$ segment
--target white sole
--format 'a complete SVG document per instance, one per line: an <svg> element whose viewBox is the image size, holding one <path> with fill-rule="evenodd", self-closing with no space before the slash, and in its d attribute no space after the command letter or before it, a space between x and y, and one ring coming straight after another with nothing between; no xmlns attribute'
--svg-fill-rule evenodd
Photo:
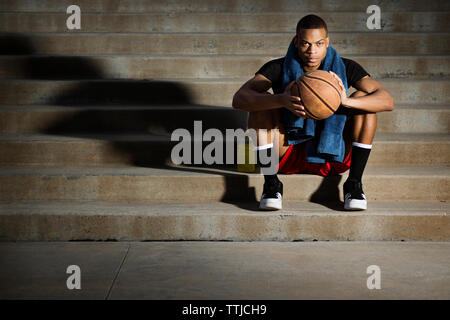
<svg viewBox="0 0 450 320"><path fill-rule="evenodd" d="M345 202L344 209L347 210L366 210L367 208L367 202L366 200L362 200L352 199L351 201Z"/></svg>
<svg viewBox="0 0 450 320"><path fill-rule="evenodd" d="M281 199L265 199L260 201L259 209L262 210L281 210L282 208L282 203Z"/></svg>

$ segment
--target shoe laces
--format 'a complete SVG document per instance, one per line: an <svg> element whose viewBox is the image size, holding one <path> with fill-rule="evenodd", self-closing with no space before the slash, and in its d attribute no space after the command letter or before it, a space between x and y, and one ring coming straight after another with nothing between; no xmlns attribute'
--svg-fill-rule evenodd
<svg viewBox="0 0 450 320"><path fill-rule="evenodd" d="M353 199L358 199L362 200L365 199L364 194L362 187L362 183L360 181L356 181L348 180L350 181L346 181L344 185L345 195L350 194L350 197Z"/></svg>
<svg viewBox="0 0 450 320"><path fill-rule="evenodd" d="M264 183L264 185L263 192L266 198L277 198L277 193L281 193L279 194L282 195L282 183L280 182L276 182L272 183Z"/></svg>

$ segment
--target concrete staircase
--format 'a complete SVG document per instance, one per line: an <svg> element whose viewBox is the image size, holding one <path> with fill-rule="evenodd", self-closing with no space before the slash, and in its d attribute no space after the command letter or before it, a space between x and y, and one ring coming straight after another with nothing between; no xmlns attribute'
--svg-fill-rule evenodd
<svg viewBox="0 0 450 320"><path fill-rule="evenodd" d="M81 10L81 30L66 30L68 1L4 0L0 5L0 240L269 240L290 241L313 240L450 240L449 200L450 196L449 146L450 64L450 3L437 0L380 2L383 29L374 31L366 29L366 8L375 1L252 0L242 1L177 0L173 1L137 1L77 0ZM285 208L279 212L258 212L256 203L262 191L263 176L237 172L233 166L177 166L170 163L171 132L178 127L193 131L194 120L202 120L203 129L246 128L247 113L230 108L233 94L264 62L285 54L299 18L312 11L328 22L332 45L344 56L357 61L392 93L396 106L392 113L380 113L374 147L363 181L369 201L369 211L353 213L342 211L342 185L346 176L325 178L308 175L279 175L285 186Z"/></svg>

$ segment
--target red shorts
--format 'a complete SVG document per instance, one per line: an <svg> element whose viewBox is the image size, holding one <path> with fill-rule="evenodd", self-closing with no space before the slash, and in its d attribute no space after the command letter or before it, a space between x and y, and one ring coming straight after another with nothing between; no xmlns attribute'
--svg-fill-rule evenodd
<svg viewBox="0 0 450 320"><path fill-rule="evenodd" d="M342 163L338 162L312 163L306 162L306 142L294 145L290 145L288 149L280 161L278 169L278 173L284 174L305 173L314 174L324 176L335 175L340 174L346 171L350 168L351 160L351 149Z"/></svg>

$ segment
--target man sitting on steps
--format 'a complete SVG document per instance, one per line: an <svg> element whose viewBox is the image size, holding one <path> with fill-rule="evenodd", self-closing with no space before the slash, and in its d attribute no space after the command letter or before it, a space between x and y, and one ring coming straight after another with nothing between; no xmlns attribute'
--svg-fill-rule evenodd
<svg viewBox="0 0 450 320"><path fill-rule="evenodd" d="M349 210L366 210L367 200L362 188L362 176L371 150L377 122L376 112L393 111L394 105L392 97L380 83L375 80L355 61L339 57L336 51L330 46L326 23L317 15L309 15L302 18L297 24L296 33L286 57L273 60L265 64L256 72L255 76L244 84L233 96L233 107L249 111L248 127L257 130L257 158L264 151L267 158L274 146L270 132L271 129L278 129L274 139L278 142L279 158L278 173L290 174L295 173L309 173L324 176L343 173L350 168L348 179L344 184L344 209ZM286 115L307 121L323 122L328 119L318 121L307 118L300 98L289 94L290 88L296 79L286 79L287 69L298 64L297 75L316 70L330 71L339 81L341 88L341 106L334 116L344 118L338 139L344 140L335 142L332 147L341 146L341 153L337 149L335 154L323 154L314 149L317 144L316 137L301 140L300 131L287 130ZM283 185L276 174L266 174L259 209L264 210L277 210L282 208ZM354 86L357 91L348 97L346 87ZM334 71L334 65L340 64L342 72L339 77ZM309 152L316 152L314 160L310 157ZM274 94L267 92L271 87ZM330 68L330 58L333 62Z"/></svg>

